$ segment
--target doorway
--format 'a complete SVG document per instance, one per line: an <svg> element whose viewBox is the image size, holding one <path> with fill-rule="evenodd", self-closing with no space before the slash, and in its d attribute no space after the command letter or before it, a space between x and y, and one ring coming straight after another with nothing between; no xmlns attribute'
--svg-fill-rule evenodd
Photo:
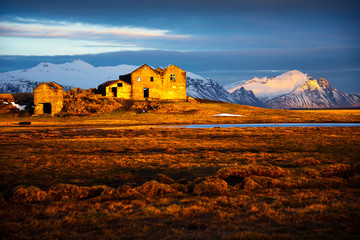
<svg viewBox="0 0 360 240"><path fill-rule="evenodd" d="M113 87L112 89L113 95L113 97L117 97L117 87Z"/></svg>
<svg viewBox="0 0 360 240"><path fill-rule="evenodd" d="M43 103L43 113L46 114L51 114L52 112L52 108L51 103Z"/></svg>
<svg viewBox="0 0 360 240"><path fill-rule="evenodd" d="M144 88L144 98L149 98L149 88Z"/></svg>

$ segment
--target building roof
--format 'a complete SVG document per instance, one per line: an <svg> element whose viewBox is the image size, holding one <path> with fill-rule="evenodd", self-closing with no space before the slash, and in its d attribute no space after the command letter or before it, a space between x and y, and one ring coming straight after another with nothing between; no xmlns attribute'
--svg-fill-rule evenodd
<svg viewBox="0 0 360 240"><path fill-rule="evenodd" d="M49 84L51 88L59 89L63 89L63 87L55 82L49 82L51 83L47 83Z"/></svg>
<svg viewBox="0 0 360 240"><path fill-rule="evenodd" d="M121 80L109 80L111 81L107 81L99 85L99 87L102 86L100 87L105 87L113 84Z"/></svg>
<svg viewBox="0 0 360 240"><path fill-rule="evenodd" d="M54 89L58 89L62 90L63 88L62 86L54 82L44 82L40 84L36 87L34 89L38 88L40 86L45 84L45 85L49 86L49 87Z"/></svg>
<svg viewBox="0 0 360 240"><path fill-rule="evenodd" d="M125 82L130 84L131 86L131 73L125 75L121 75L120 74L119 79Z"/></svg>

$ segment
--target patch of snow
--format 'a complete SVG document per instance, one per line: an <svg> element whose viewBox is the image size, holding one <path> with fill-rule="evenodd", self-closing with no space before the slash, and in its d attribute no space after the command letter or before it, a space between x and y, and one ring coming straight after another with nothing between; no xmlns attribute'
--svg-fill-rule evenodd
<svg viewBox="0 0 360 240"><path fill-rule="evenodd" d="M201 80L207 81L207 79L205 78L190 72L187 72L186 75L187 77L192 79Z"/></svg>
<svg viewBox="0 0 360 240"><path fill-rule="evenodd" d="M239 86L243 85L246 81L247 83L247 80L240 80L242 81L238 81L228 84L227 84L223 86L224 88L225 89L231 93L235 91L237 89L239 89ZM234 90L232 89L236 89Z"/></svg>
<svg viewBox="0 0 360 240"><path fill-rule="evenodd" d="M22 111L26 111L25 110L26 105L21 105L14 103L16 102L11 102L12 106L13 106L17 108Z"/></svg>
<svg viewBox="0 0 360 240"><path fill-rule="evenodd" d="M244 115L240 115L225 113L221 113L219 114L214 115L212 116L221 117L239 117Z"/></svg>

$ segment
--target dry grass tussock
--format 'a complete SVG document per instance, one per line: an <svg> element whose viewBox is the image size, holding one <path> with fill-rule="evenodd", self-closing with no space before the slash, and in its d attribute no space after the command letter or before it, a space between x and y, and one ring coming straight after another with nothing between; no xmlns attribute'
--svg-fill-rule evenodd
<svg viewBox="0 0 360 240"><path fill-rule="evenodd" d="M340 164L332 164L323 168L320 170L320 174L325 177L337 177L348 178L353 176L356 174L360 174L360 164L358 163L354 165L342 164L338 163Z"/></svg>
<svg viewBox="0 0 360 240"><path fill-rule="evenodd" d="M216 195L222 195L226 194L229 190L228 185L224 180L214 177L208 177L204 179L201 179L199 183L196 184L193 193L199 195L209 195L207 196Z"/></svg>
<svg viewBox="0 0 360 240"><path fill-rule="evenodd" d="M248 166L232 167L224 168L218 171L217 176L222 179L237 178L243 178L254 175L261 176L265 176L275 178L284 176L288 173L287 172L286 170L280 167L276 166L251 165L246 165Z"/></svg>

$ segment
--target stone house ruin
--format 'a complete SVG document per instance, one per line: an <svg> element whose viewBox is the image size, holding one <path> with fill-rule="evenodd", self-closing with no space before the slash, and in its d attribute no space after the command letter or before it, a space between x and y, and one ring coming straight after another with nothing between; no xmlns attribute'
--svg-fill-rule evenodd
<svg viewBox="0 0 360 240"><path fill-rule="evenodd" d="M147 99L158 100L186 100L186 72L174 65L170 65L164 69L158 68L154 69L145 64L128 74L119 76L119 80L108 81L98 86L98 91L104 96L136 100L143 100Z"/></svg>
<svg viewBox="0 0 360 240"><path fill-rule="evenodd" d="M61 111L63 107L63 87L58 84L54 82L50 82L48 83L42 83L36 87L34 89L34 114L38 115L45 114L55 115Z"/></svg>

